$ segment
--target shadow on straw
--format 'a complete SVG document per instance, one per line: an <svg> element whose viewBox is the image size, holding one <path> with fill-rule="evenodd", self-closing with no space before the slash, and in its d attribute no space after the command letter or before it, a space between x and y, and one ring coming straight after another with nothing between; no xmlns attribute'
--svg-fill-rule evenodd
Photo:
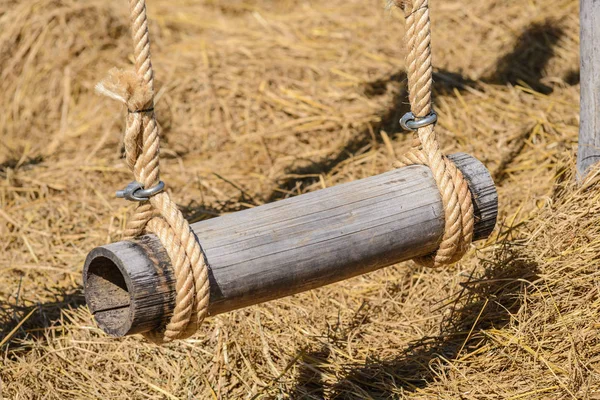
<svg viewBox="0 0 600 400"><path fill-rule="evenodd" d="M544 71L548 63L555 55L555 49L564 33L556 21L548 20L530 25L518 38L513 49L498 60L494 69L491 73L476 81L467 78L459 73L438 69L434 73L434 102L444 97L456 97L456 91L462 92L470 88L480 89L480 83L500 85L508 84L526 86L541 93L548 94L554 89L543 82ZM271 202L304 192L306 188L316 183L321 175L330 173L338 165L351 158L362 154L383 143L383 139L379 132L384 130L392 140L402 134L411 137L400 128L399 119L409 110L405 71L399 71L388 76L363 84L363 91L368 97L383 96L393 85L401 87L393 98L391 106L380 115L380 122L369 126L351 138L339 152L306 166L288 168L286 175L295 177L281 180L277 188L266 198L266 202ZM579 71L571 71L564 79L565 83L572 85L579 83Z"/></svg>
<svg viewBox="0 0 600 400"><path fill-rule="evenodd" d="M406 82L406 73L402 70L364 84L362 89L368 97L382 96L393 88L397 91L389 108L380 113L378 123L370 124L351 138L338 152L306 165L297 166L291 165L284 171L287 177L277 182L277 187L258 203L268 203L304 193L310 187L319 181L321 175L326 175L347 160L365 153L385 142L379 132L385 131L390 139L396 139L400 136L412 137L401 129L399 120L409 109ZM434 72L434 101L447 97L456 97L456 91L463 92L471 88L481 90L481 83L503 85L509 84L527 86L541 93L551 93L552 88L542 83L546 66L555 53L555 49L564 33L554 20L547 21L530 25L519 37L513 49L498 60L493 71L479 80L472 80L459 73L438 69ZM240 188L235 187L241 191L239 197L229 199L214 206L192 203L180 206L185 216L191 223L228 213L239 211L259 204ZM494 172L500 184L505 170L521 151L530 131L526 130L505 154L501 168ZM564 78L565 84L574 85L579 82L579 71L571 71Z"/></svg>
<svg viewBox="0 0 600 400"><path fill-rule="evenodd" d="M555 56L555 49L564 33L564 31L555 20L547 20L540 23L532 23L520 36L513 50L501 58L496 65L496 69L492 75L482 80L487 83L499 84L525 85L538 92L546 95L553 92L553 88L547 84L543 82L544 71L549 61Z"/></svg>
<svg viewBox="0 0 600 400"><path fill-rule="evenodd" d="M484 269L482 274L472 276L462 284L462 289L448 307L452 312L442 321L438 335L419 339L410 343L403 349L399 349L399 356L393 359L380 359L375 356L368 359L361 365L348 367L337 382L329 387L319 387L320 365L327 365L327 360L316 354L309 354L299 365L299 373L296 386L292 392L304 395L297 398L318 398L317 393L327 393L327 398L361 399L366 398L389 398L391 388L396 393L407 393L414 392L425 387L438 378L441 371L448 369L448 365L481 349L489 342L483 331L493 328L500 329L509 324L512 317L522 306L525 292L534 281L538 280L538 269L535 263L521 255L518 244L505 241L498 252L491 258L480 261Z"/></svg>
<svg viewBox="0 0 600 400"><path fill-rule="evenodd" d="M320 366L327 364L327 360L330 354L330 349L324 346L321 349L314 351L302 353L301 357L297 361L299 368L299 372L296 379L297 383L292 393L290 393L289 398L294 399L321 399L326 398L325 385L323 381Z"/></svg>
<svg viewBox="0 0 600 400"><path fill-rule="evenodd" d="M0 300L0 342L2 346L9 345L13 342L24 339L36 339L42 337L47 329L62 325L62 310L65 309L81 307L85 304L84 297L81 288L61 288L50 294L52 300L47 302L28 306L20 305L19 299Z"/></svg>

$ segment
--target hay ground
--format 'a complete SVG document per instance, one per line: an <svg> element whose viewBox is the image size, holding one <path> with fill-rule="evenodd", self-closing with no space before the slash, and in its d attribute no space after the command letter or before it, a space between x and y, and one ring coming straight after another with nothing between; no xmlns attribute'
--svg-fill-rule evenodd
<svg viewBox="0 0 600 400"><path fill-rule="evenodd" d="M301 398L379 399L383 398L448 399L600 399L600 269L600 192L592 182L581 190L571 184L578 127L578 2L574 0L448 0L432 2L436 105L441 118L438 128L446 152L467 151L485 162L496 178L501 206L498 227L492 238L477 244L463 261L445 270L426 270L405 263L317 290L212 318L192 340L157 348L135 336L120 341L106 336L96 327L81 298L80 273L86 253L95 246L119 239L131 205L114 198L113 192L131 179L121 157L122 109L115 103L94 94L93 87L111 67L131 65L126 2L113 0L0 0L0 392L6 399L218 399ZM403 23L398 11L384 11L384 1L148 0L158 91L157 113L164 138L162 156L163 177L189 219L200 220L386 171L410 142L396 122L407 109L402 43Z"/></svg>

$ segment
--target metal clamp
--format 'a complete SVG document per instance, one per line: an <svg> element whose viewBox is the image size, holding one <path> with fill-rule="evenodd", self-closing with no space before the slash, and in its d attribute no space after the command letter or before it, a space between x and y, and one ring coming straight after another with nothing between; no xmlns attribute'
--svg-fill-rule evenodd
<svg viewBox="0 0 600 400"><path fill-rule="evenodd" d="M400 124L403 129L410 131L415 131L420 128L436 123L438 118L436 113L433 111L428 115L421 118L416 118L412 112L407 112L400 120Z"/></svg>
<svg viewBox="0 0 600 400"><path fill-rule="evenodd" d="M130 201L147 201L153 196L159 193L164 190L165 186L164 181L160 181L157 185L148 189L144 189L143 185L136 181L132 181L134 182L129 183L124 190L120 190L116 192L116 198L124 198Z"/></svg>

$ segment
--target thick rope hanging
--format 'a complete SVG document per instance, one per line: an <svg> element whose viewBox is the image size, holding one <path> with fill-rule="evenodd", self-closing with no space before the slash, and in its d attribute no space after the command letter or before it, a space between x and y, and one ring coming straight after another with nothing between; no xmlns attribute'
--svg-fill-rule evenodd
<svg viewBox="0 0 600 400"><path fill-rule="evenodd" d="M473 206L468 186L462 174L453 163L443 155L434 130L434 123L427 123L428 120L436 120L432 107L433 72L431 58L431 36L428 0L391 0L404 12L406 19L406 27L405 40L408 52L406 56L408 89L413 122L426 122L416 129L416 134L412 149L401 157L395 165L399 167L416 164L429 166L441 194L445 216L445 230L438 249L434 254L414 260L420 264L433 267L450 264L459 260L468 249L473 237L474 219Z"/></svg>
<svg viewBox="0 0 600 400"><path fill-rule="evenodd" d="M121 193L121 197L141 201L127 224L125 235L131 238L139 236L146 232L151 232L157 235L170 257L176 277L176 296L174 313L167 326L145 335L152 341L161 343L188 337L195 333L206 315L209 302L209 286L207 265L199 244L187 221L166 192L161 192L164 185L160 180L159 159L160 136L154 110L154 77L151 60L149 36L145 0L129 0L130 19L134 47L135 71L111 70L108 77L96 86L97 91L125 104L128 109L124 139L127 164L133 173L135 180Z"/></svg>

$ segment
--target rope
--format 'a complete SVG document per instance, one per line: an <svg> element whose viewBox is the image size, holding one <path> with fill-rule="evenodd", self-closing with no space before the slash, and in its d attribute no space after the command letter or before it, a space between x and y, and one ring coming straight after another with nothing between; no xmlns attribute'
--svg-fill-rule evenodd
<svg viewBox="0 0 600 400"><path fill-rule="evenodd" d="M128 222L125 232L126 237L136 237L147 232L155 233L165 248L170 258L176 278L176 292L175 307L171 319L167 325L145 334L148 339L161 343L186 338L194 334L206 316L209 302L208 268L199 244L188 223L167 193L160 192L141 202ZM154 75L151 61L149 36L145 0L129 0L135 63L135 71L127 71L113 68L105 79L96 86L97 91L126 105L128 110L124 140L127 163L137 181L145 188L153 188L160 183L159 155L160 139L154 108ZM413 148L398 160L397 166L418 164L430 166L441 194L445 216L445 228L439 248L434 254L414 260L422 264L435 267L458 261L467 250L472 239L474 222L471 195L462 173L442 153L432 124L417 130ZM432 90L431 38L428 0L391 0L405 12L407 25L406 40L408 50L407 61L407 72L411 110L417 119L425 117L432 112L431 98Z"/></svg>
<svg viewBox="0 0 600 400"><path fill-rule="evenodd" d="M399 158L395 166L417 165L429 165L441 194L445 216L445 228L439 247L435 253L414 260L419 264L432 267L438 267L456 262L466 253L473 238L474 216L471 195L466 181L458 168L442 154L433 124L417 129L412 149ZM432 111L432 99L433 73L431 57L431 33L428 0L392 0L405 14L406 22L407 70L408 88L411 111L417 119L427 117Z"/></svg>
<svg viewBox="0 0 600 400"><path fill-rule="evenodd" d="M166 192L161 192L140 203L126 225L125 237L132 238L150 232L156 234L169 255L176 278L176 293L175 306L172 317L167 325L145 334L149 340L159 343L186 338L194 334L206 315L209 302L209 291L208 270L205 259L197 239L179 209ZM136 180L146 188L155 187L160 181L159 157L160 137L154 109L154 75L151 61L149 36L145 0L129 0L131 29L134 47L135 71L126 71L114 68L110 70L108 76L95 87L98 92L125 104L128 110L124 140L126 161Z"/></svg>

